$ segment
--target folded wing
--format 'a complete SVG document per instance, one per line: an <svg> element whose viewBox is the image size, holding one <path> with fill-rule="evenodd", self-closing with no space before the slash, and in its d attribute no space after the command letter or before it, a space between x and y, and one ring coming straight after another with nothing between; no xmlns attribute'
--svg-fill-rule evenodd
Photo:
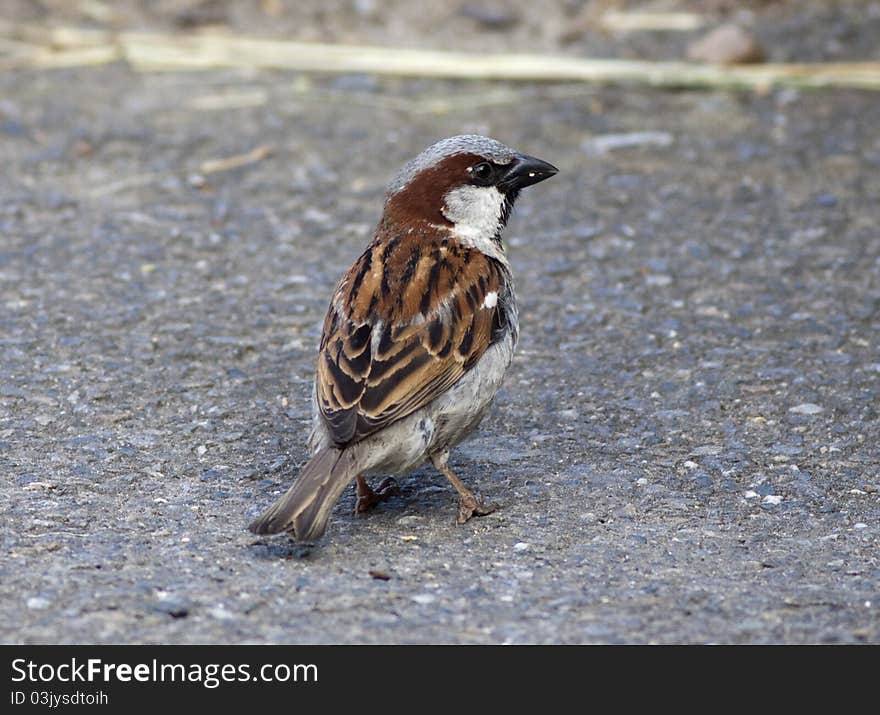
<svg viewBox="0 0 880 715"><path fill-rule="evenodd" d="M317 368L317 394L319 410L338 448L358 441L422 407L447 390L471 368L503 330L508 283L506 267L478 251L462 246L448 236L438 236L428 230L374 242L341 281L325 321Z"/></svg>

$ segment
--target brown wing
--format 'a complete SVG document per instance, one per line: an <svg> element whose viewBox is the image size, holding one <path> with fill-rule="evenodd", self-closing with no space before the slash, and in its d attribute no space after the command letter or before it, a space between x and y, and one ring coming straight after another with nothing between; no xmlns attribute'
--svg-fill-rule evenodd
<svg viewBox="0 0 880 715"><path fill-rule="evenodd" d="M376 239L341 281L325 321L317 368L317 395L319 408L337 446L348 445L419 409L449 388L478 361L497 334L508 288L506 268L478 251L462 246L448 236L437 235L436 229Z"/></svg>

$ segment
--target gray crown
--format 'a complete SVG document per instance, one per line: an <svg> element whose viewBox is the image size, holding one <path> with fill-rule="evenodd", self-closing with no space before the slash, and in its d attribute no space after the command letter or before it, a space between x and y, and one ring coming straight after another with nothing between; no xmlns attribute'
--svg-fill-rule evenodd
<svg viewBox="0 0 880 715"><path fill-rule="evenodd" d="M515 153L510 148L494 139L479 135L460 135L444 139L430 146L405 165L388 186L387 194L391 195L402 189L421 171L432 166L442 159L461 153L472 153L483 157L497 164L504 165L510 163L515 157Z"/></svg>

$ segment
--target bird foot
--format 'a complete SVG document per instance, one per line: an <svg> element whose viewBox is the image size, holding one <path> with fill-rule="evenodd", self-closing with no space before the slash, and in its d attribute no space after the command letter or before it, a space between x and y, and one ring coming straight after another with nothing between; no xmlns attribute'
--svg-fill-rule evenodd
<svg viewBox="0 0 880 715"><path fill-rule="evenodd" d="M388 477L381 482L375 490L365 484L365 489L358 487L358 494L355 509L355 514L364 513L376 506L379 503L386 500L392 496L399 496L401 492L399 485L393 477Z"/></svg>
<svg viewBox="0 0 880 715"><path fill-rule="evenodd" d="M462 495L459 502L459 509L457 519L457 523L461 525L465 523L475 516L484 516L493 513L498 509L497 505L485 503L482 499L472 494L468 495Z"/></svg>

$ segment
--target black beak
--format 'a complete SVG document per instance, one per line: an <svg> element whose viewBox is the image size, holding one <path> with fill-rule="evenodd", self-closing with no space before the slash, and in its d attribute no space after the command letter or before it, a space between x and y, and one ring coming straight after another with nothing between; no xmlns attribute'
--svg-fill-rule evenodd
<svg viewBox="0 0 880 715"><path fill-rule="evenodd" d="M506 191L518 190L545 180L558 173L558 169L549 163L537 158L525 155L517 155L513 162L499 183L499 187Z"/></svg>

